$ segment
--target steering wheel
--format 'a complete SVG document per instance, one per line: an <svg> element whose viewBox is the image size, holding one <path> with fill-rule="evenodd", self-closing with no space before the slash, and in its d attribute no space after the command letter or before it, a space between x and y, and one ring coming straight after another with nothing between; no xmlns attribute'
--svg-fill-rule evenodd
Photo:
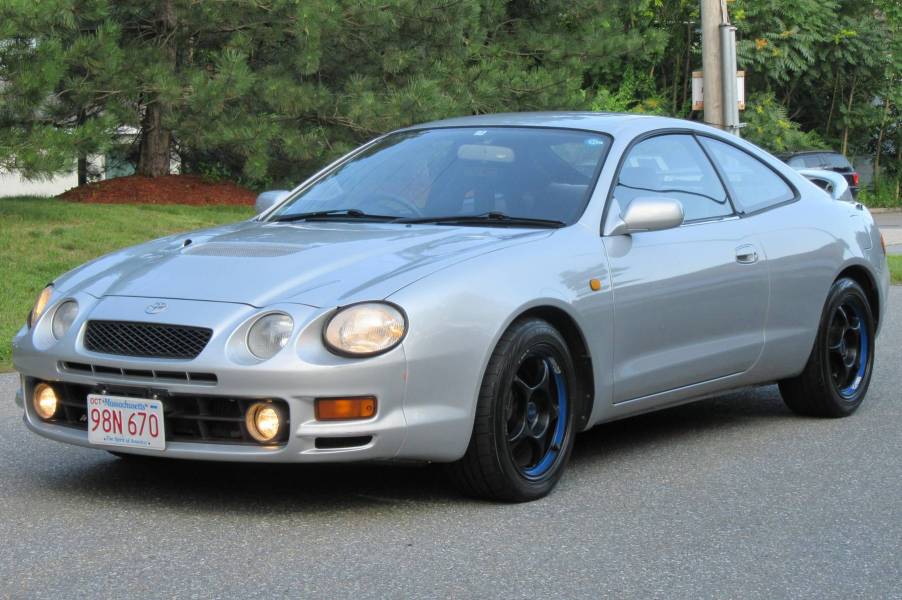
<svg viewBox="0 0 902 600"><path fill-rule="evenodd" d="M424 216L422 212L418 207L408 200L398 195L386 192L379 192L367 199L372 199L378 205L384 206L393 205L401 208L402 215L398 217L420 217Z"/></svg>

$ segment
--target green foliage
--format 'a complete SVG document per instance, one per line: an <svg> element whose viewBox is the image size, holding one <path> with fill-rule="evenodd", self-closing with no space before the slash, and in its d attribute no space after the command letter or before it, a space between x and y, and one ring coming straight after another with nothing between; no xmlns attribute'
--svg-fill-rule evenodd
<svg viewBox="0 0 902 600"><path fill-rule="evenodd" d="M660 115L667 114L668 108L667 101L658 93L653 78L649 75L637 74L632 67L628 67L619 86L613 91L605 87L599 87L596 92L591 104L591 110L603 112L630 112Z"/></svg>
<svg viewBox="0 0 902 600"><path fill-rule="evenodd" d="M899 194L899 180L888 177L884 177L877 182L871 189L862 189L857 199L868 207L889 208L897 209L902 208L902 198Z"/></svg>
<svg viewBox="0 0 902 600"><path fill-rule="evenodd" d="M329 160L377 134L403 125L461 114L529 110L588 109L691 116L690 76L701 67L698 0L385 0L377 3L354 0L272 0L248 2L200 2L190 0L6 0L0 3L0 157L0 168L17 168L32 176L70 169L76 156L105 151L116 141L120 126L140 128L149 109L159 110L183 170L231 178L255 187L293 183ZM900 177L900 78L902 55L899 0L736 0L727 4L738 30L740 68L746 69L750 103L747 134L773 150L820 143L848 153L880 155L881 174Z"/></svg>
<svg viewBox="0 0 902 600"><path fill-rule="evenodd" d="M779 153L813 149L822 149L827 147L816 132L802 132L799 125L788 118L786 109L776 101L772 92L752 95L748 102L747 109L743 116L747 126L742 130L743 137L756 144L774 153Z"/></svg>
<svg viewBox="0 0 902 600"><path fill-rule="evenodd" d="M902 39L899 28L901 10L898 0L797 0L791 3L778 0L737 0L732 10L740 32L738 51L740 66L748 71L747 84L750 89L772 91L776 99L805 130L818 132L828 145L849 155L874 153L878 144L887 144L882 150L892 155L900 140L898 134L887 137L887 130L898 130L899 116L900 70L902 66ZM883 158L890 171L896 170L897 160ZM890 98L891 110L883 111L882 99Z"/></svg>

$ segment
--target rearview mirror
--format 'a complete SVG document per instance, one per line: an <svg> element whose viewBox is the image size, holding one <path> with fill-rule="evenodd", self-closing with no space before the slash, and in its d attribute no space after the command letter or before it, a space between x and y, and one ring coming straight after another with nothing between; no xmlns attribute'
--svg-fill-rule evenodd
<svg viewBox="0 0 902 600"><path fill-rule="evenodd" d="M622 235L639 232L656 231L678 227L683 223L684 217L682 204L677 200L661 197L638 197L631 202L624 213L612 223L610 229L604 233L609 236Z"/></svg>
<svg viewBox="0 0 902 600"><path fill-rule="evenodd" d="M271 191L266 191L258 195L255 204L255 211L258 215L264 212L288 196L290 192L286 190L275 190Z"/></svg>

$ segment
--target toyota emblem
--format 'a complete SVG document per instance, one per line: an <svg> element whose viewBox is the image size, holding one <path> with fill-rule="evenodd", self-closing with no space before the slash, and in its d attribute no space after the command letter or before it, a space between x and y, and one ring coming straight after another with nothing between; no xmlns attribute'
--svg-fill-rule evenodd
<svg viewBox="0 0 902 600"><path fill-rule="evenodd" d="M167 304L164 302L156 302L146 307L145 312L148 314L159 314L167 309Z"/></svg>

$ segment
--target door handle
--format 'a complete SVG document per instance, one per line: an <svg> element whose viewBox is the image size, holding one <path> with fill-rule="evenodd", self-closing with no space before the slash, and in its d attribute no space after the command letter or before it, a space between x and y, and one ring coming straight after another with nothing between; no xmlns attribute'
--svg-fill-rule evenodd
<svg viewBox="0 0 902 600"><path fill-rule="evenodd" d="M752 264L758 262L758 252L754 245L743 245L736 248L736 261L741 264Z"/></svg>

